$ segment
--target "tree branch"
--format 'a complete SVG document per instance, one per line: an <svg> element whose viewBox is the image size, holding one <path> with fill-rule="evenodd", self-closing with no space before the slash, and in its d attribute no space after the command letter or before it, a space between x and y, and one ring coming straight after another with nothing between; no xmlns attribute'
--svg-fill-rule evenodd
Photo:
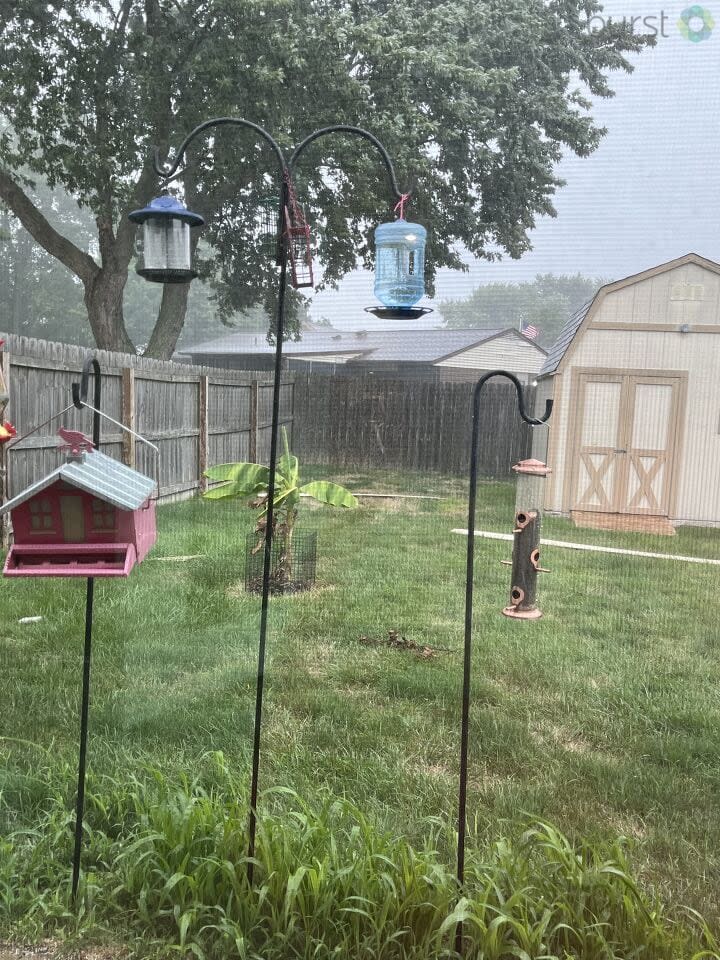
<svg viewBox="0 0 720 960"><path fill-rule="evenodd" d="M50 254L61 262L85 284L90 283L100 269L92 258L54 228L40 211L26 195L18 184L10 178L6 172L0 169L0 199L5 203L36 242Z"/></svg>

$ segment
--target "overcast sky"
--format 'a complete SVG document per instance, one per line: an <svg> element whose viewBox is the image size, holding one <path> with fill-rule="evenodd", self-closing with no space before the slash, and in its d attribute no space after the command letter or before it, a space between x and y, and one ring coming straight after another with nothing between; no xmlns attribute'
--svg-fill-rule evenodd
<svg viewBox="0 0 720 960"><path fill-rule="evenodd" d="M592 114L609 131L597 151L588 158L566 157L558 172L568 183L556 196L557 217L541 220L532 236L533 250L518 261L507 259L497 263L472 260L468 273L442 270L437 283L437 299L467 296L476 287L489 281L520 282L543 272L584 274L616 279L692 251L720 261L720 224L718 220L720 137L720 0L713 0L706 7L716 25L708 39L694 43L684 37L676 24L689 3L653 4L653 0L612 0L605 5L604 16L651 17L658 28L663 17L665 36L658 36L657 45L634 58L635 72L613 74L614 99L597 101ZM376 322L361 308L374 303L371 274L359 271L345 278L338 292L318 293L311 308L314 317L326 316L338 327L388 326ZM441 319L437 312L427 317L428 327Z"/></svg>

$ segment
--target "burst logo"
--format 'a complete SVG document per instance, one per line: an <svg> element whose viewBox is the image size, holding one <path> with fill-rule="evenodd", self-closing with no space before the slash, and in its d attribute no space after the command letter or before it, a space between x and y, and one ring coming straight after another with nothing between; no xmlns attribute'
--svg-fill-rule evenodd
<svg viewBox="0 0 720 960"><path fill-rule="evenodd" d="M706 40L711 36L715 23L710 11L699 5L692 5L683 11L677 23L680 32L689 42L697 43Z"/></svg>

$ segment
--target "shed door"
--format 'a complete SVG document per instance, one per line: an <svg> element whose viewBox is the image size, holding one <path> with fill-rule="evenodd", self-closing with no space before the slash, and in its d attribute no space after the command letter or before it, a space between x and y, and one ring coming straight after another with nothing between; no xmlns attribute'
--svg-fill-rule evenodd
<svg viewBox="0 0 720 960"><path fill-rule="evenodd" d="M622 478L622 421L626 389L624 376L600 376L584 375L580 382L581 414L574 505L575 509L609 512L616 512Z"/></svg>
<svg viewBox="0 0 720 960"><path fill-rule="evenodd" d="M573 509L600 512L668 516L675 455L675 441L682 383L678 378L619 374L581 374L578 401L580 419L578 424Z"/></svg>

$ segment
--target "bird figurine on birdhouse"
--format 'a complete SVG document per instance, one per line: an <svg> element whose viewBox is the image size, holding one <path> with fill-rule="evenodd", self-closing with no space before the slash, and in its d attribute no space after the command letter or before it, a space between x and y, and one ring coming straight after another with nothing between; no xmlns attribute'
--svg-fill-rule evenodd
<svg viewBox="0 0 720 960"><path fill-rule="evenodd" d="M0 516L10 513L14 534L14 541L6 560L3 575L11 577L127 577L134 566L142 561L156 540L155 495L156 484L154 480L98 451L90 439L76 431L59 428L60 449L65 455L64 462L47 476L31 485L0 508Z"/></svg>

